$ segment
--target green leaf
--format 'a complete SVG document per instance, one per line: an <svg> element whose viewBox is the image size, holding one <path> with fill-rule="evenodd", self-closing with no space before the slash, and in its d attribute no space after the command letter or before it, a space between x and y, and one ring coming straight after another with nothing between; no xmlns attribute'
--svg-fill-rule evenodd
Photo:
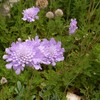
<svg viewBox="0 0 100 100"><path fill-rule="evenodd" d="M17 81L17 87L19 91L21 90L22 86L20 81Z"/></svg>

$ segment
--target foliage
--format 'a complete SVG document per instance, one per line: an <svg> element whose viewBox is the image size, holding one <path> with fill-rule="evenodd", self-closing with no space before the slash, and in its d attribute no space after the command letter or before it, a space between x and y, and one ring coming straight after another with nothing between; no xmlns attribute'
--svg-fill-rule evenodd
<svg viewBox="0 0 100 100"><path fill-rule="evenodd" d="M99 37L100 31L100 1L98 0L49 0L49 4L47 8L43 9L40 10L39 15L39 19L34 22L30 23L22 20L22 11L27 8L31 7L35 5L35 1L33 0L20 0L18 3L14 4L15 5L11 8L10 13L11 14L10 19L8 16L4 16L0 14L0 79L4 76L8 80L8 84L0 84L0 100L66 100L66 97L67 91L71 91L71 90L75 93L81 96L82 96L82 100L99 100L100 98L100 59L100 35ZM37 71L31 68L26 68L20 75L16 75L13 70L9 70L5 68L5 61L3 61L2 57L4 54L4 50L9 47L12 42L18 40L16 39L20 38L24 40L30 37L30 38L34 38L37 34L41 39L54 37L57 41L61 41L62 42L62 46L63 48L64 46L65 50L64 56L65 58L63 62L58 62L56 66L55 67L46 65L42 65L43 70L39 71ZM45 14L49 11L54 11L59 8L62 9L64 13L65 14L61 17L56 17L56 16L52 19L45 18ZM69 35L69 31L68 30L71 18L76 18L78 23L78 28L74 35ZM3 5L5 0L2 2L0 2L0 5Z"/></svg>

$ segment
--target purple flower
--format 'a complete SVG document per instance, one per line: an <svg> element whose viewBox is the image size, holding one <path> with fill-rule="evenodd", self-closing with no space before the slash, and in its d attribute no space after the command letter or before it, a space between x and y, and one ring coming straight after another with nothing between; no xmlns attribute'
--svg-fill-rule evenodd
<svg viewBox="0 0 100 100"><path fill-rule="evenodd" d="M16 74L20 74L22 70L23 71L26 65L27 66L32 66L36 69L39 70L37 69L41 69L40 62L41 64L41 58L42 60L40 53L38 53L39 51L38 47L40 44L40 40L36 37L34 41L34 39L32 40L27 40L24 42L19 41L15 43L12 43L11 46L12 47L6 48L5 53L6 51L6 55L3 56L3 60L4 58L8 64L6 64L6 68L9 69L11 69L13 66L14 71L15 69Z"/></svg>
<svg viewBox="0 0 100 100"><path fill-rule="evenodd" d="M61 48L61 42L57 42L53 39L55 38L51 38L49 42L47 39L43 39L43 41L42 41L40 46L39 47L40 50L43 55L42 60L43 62L41 63L45 64L49 65L47 64L52 64L54 67L56 64L56 62L63 61L64 59L63 52L64 54L64 48Z"/></svg>
<svg viewBox="0 0 100 100"><path fill-rule="evenodd" d="M24 9L22 14L24 15L22 19L25 21L27 20L28 22L32 22L36 20L34 19L39 19L39 17L37 15L39 11L40 11L38 7L34 7L34 6L31 8L29 8L25 10Z"/></svg>
<svg viewBox="0 0 100 100"><path fill-rule="evenodd" d="M61 48L61 42L57 42L53 39L55 38L51 38L49 42L47 39L43 39L43 40L42 42L39 38L38 40L38 36L36 36L35 39L28 39L24 42L20 41L22 40L20 39L19 38L17 42L13 42L11 45L11 47L7 48L6 48L5 52L7 53L3 56L3 60L4 58L8 64L6 64L6 68L9 69L13 68L15 70L16 74L20 74L22 70L23 71L25 67L25 66L29 66L35 68L36 70L41 69L41 64L45 64L47 65L52 64L54 67L56 64L56 62L63 61L64 59L63 52L64 54L64 48Z"/></svg>
<svg viewBox="0 0 100 100"><path fill-rule="evenodd" d="M71 21L69 29L69 33L72 34L75 32L78 27L77 28L77 23L76 19L71 19Z"/></svg>

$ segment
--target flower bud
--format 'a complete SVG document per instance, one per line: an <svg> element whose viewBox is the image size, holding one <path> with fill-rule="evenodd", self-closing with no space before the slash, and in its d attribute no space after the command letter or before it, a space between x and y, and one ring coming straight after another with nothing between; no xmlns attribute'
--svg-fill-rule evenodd
<svg viewBox="0 0 100 100"><path fill-rule="evenodd" d="M55 12L56 17L57 16L61 16L59 17L63 16L63 11L61 9L57 9Z"/></svg>
<svg viewBox="0 0 100 100"><path fill-rule="evenodd" d="M46 17L50 19L55 17L54 16L53 12L50 11L46 13Z"/></svg>

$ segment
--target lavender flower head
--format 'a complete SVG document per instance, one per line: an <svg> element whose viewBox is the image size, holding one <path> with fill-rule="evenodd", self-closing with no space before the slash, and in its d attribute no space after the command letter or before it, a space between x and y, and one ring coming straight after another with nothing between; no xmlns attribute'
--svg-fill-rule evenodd
<svg viewBox="0 0 100 100"><path fill-rule="evenodd" d="M71 19L71 21L69 29L69 33L71 34L75 33L75 32L78 27L77 28L77 23L76 19Z"/></svg>
<svg viewBox="0 0 100 100"><path fill-rule="evenodd" d="M32 22L36 20L34 19L39 19L39 17L37 15L39 11L40 11L38 7L34 7L34 6L31 8L29 8L25 10L24 9L22 14L24 15L22 19L25 21L27 20L28 22Z"/></svg>
<svg viewBox="0 0 100 100"><path fill-rule="evenodd" d="M12 43L11 46L12 47L6 48L5 52L7 53L3 56L3 60L4 58L8 64L6 64L6 68L9 69L11 69L13 66L14 71L15 69L16 74L20 74L22 70L23 71L26 65L27 66L32 66L36 69L41 69L40 63L41 61L41 55L38 53L39 49L38 51L38 47L40 44L40 40L36 37L34 41L34 39L32 40L27 40L24 42L19 41L15 43Z"/></svg>
<svg viewBox="0 0 100 100"><path fill-rule="evenodd" d="M44 39L41 43L40 47L39 48L43 55L42 62L43 60L43 64L48 64L46 65L51 64L54 66L56 65L56 62L63 61L64 59L63 52L64 54L64 48L61 48L61 42L57 42L53 39L55 38L51 38L49 42L47 39Z"/></svg>
<svg viewBox="0 0 100 100"><path fill-rule="evenodd" d="M17 42L13 42L11 45L11 47L7 48L6 48L5 52L7 53L3 56L3 60L4 58L8 64L6 64L6 68L9 69L13 68L15 70L16 74L20 74L22 70L23 71L25 67L25 66L29 66L35 68L36 70L41 69L41 64L45 64L47 65L52 64L54 67L56 64L56 62L63 61L64 59L63 52L64 54L64 48L61 48L61 42L56 42L54 38L51 38L50 41L46 39L42 39L44 40L42 42L39 38L38 40L38 36L36 36L35 39L27 39L26 41L22 42L19 38Z"/></svg>

